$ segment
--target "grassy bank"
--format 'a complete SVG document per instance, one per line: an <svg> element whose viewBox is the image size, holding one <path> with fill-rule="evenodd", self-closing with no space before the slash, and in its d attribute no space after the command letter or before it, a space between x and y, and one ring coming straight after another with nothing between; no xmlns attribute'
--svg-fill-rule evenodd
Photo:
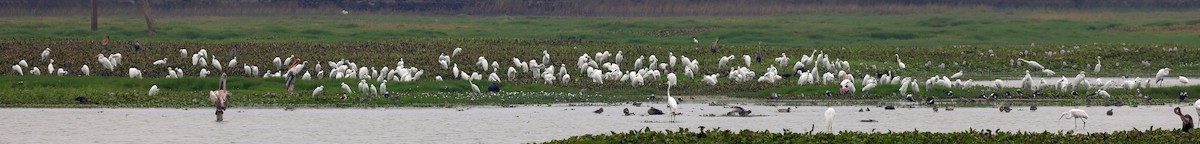
<svg viewBox="0 0 1200 144"><path fill-rule="evenodd" d="M959 132L942 133L926 132L852 132L845 131L836 134L824 133L798 132L785 131L781 132L743 130L739 131L715 129L696 131L685 129L661 131L652 131L648 129L634 130L622 133L613 132L608 134L575 136L560 140L551 141L546 143L1193 143L1199 140L1200 132L1186 132L1160 129L1119 131L1108 133L1099 133L1049 132L997 132L990 130L975 130Z"/></svg>
<svg viewBox="0 0 1200 144"><path fill-rule="evenodd" d="M298 81L295 92L288 92L284 89L284 80L276 78L265 79L233 77L229 81L229 88L234 95L234 101L239 106L257 106L274 107L278 106L321 107L386 106L430 106L439 107L473 105L495 105L499 106L529 104L572 103L612 103L645 102L648 95L665 95L665 87L653 85L635 88L599 88L562 86L538 84L518 84L496 83L505 92L474 94L467 81L455 80L445 81L391 82L387 84L390 97L365 94L357 90L358 80L320 80ZM175 79L159 78L143 79L108 77L71 77L19 76L0 79L4 89L0 89L0 107L191 107L208 106L207 92L217 89L218 78L181 78ZM718 104L730 102L770 105L908 105L916 103L903 102L903 97L895 94L898 85L881 85L876 89L854 96L843 96L825 97L823 91L832 90L832 86L801 86L789 85L769 86L750 84L732 84L725 86L706 86L674 88L672 94L687 99L691 96L728 96L735 99L724 101L714 101ZM940 87L915 93L919 99L929 96L937 96L942 106L1046 105L1109 105L1114 104L1135 105L1175 103L1177 91L1200 91L1200 86L1143 89L1143 93L1155 97L1154 101L1147 102L1133 95L1132 90L1110 89L1115 98L1097 98L1090 102L1070 96L1068 92L1049 90L1043 91L1048 95L1041 97L1017 96L1013 99L1003 98L999 101L986 101L978 98L979 94L990 93L986 88L955 89L955 97L942 96L949 88ZM352 91L346 100L339 99L345 91L340 88L341 82L351 86ZM765 99L771 93L780 93L784 101L770 102ZM149 87L156 84L161 89L157 96L148 96ZM94 103L80 103L73 100L80 95L88 98ZM485 90L493 82L475 81L476 85ZM316 86L325 86L324 90L316 95L311 95ZM1089 91L1080 89L1082 94L1087 95ZM378 82L372 81L368 83L377 86ZM704 103L705 101L689 101L693 103ZM1015 91L1015 89L1005 89L1001 91Z"/></svg>

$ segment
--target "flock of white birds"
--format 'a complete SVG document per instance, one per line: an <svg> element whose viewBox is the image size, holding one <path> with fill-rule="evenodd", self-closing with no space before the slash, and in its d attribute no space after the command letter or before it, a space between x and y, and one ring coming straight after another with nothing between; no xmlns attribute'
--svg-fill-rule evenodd
<svg viewBox="0 0 1200 144"><path fill-rule="evenodd" d="M460 69L460 65L451 59L463 53L463 48L456 48L448 54L442 53L436 57L439 68L450 72L433 76L438 81L450 78L471 81L483 81L500 82L506 79L529 78L540 79L546 84L565 83L578 80L600 84L609 83L625 83L632 87L644 86L649 82L676 84L681 75L695 80L701 64L699 60L668 52L664 60L655 55L640 55L633 59L632 65L622 66L626 54L620 50L615 53L607 51L590 54L586 53L579 55L573 65L551 64L551 55L543 50L540 63L538 59L521 60L515 57L503 69L500 61L492 60L481 56L466 66L477 67L483 71L468 71ZM727 73L700 74L700 82L707 85L718 85L723 78L740 83L753 82L774 84L785 81L778 67L783 67L786 73L793 73L796 85L835 85L846 88L849 95L859 91L869 91L881 84L893 84L902 86L897 91L902 95L909 95L908 91L920 92L923 86L927 90L936 86L958 88L981 86L999 89L1001 79L995 79L995 85L973 85L973 79L961 80L966 74L962 71L946 76L931 76L922 83L917 78L888 74L875 77L866 73L858 80L850 71L850 62L834 58L822 51L814 50L808 54L800 56L799 60L794 60L785 53L774 59L774 63L769 63L765 71L757 72L748 68L755 64L750 55L731 55L720 57L715 65L720 69L728 69ZM362 94L378 95L387 94L386 82L409 82L418 80L425 76L425 69L407 66L402 58L392 67L361 66L352 61L343 59L310 66L309 60L300 62L294 55L284 58L276 57L270 61L274 69L243 63L238 71L238 60L236 56L223 63L203 48L192 54L186 49L178 49L180 59L189 60L194 69L199 69L194 76L203 77L219 72L235 73L240 71L244 76L265 78L286 77L289 73L301 80L322 79L361 79L356 90ZM1099 95L1109 97L1105 89L1118 88L1130 89L1151 87L1167 78L1172 69L1163 67L1151 78L1144 79L1139 77L1120 81L1087 80L1086 72L1081 71L1073 78L1063 77L1057 81L1042 79L1036 82L1028 69L1021 81L1021 89L1035 91L1048 88L1064 90L1074 90L1078 88L1095 89ZM31 75L43 75L43 68L48 75L66 76L70 74L69 70L61 67L55 67L50 48L46 48L40 55L45 67L31 66L25 59L11 66L16 75L26 75L25 69ZM113 71L122 67L122 53L98 54L96 63L104 70ZM1038 62L1019 58L1030 69L1042 72L1053 77L1057 73L1047 69ZM180 78L186 75L185 68L167 67L165 78ZM143 78L142 70L135 67L128 67L128 78ZM78 69L82 76L91 76L91 67L83 65ZM896 54L897 69L906 69L901 56ZM346 94L354 94L354 89L343 83L342 88ZM166 64L169 58L162 58L150 63L156 65ZM314 88L313 95L320 94L324 86ZM579 72L574 76L567 71L569 66ZM1100 57L1093 73L1101 71ZM1179 76L1180 83L1189 83L1187 77ZM480 93L480 89L471 82L473 92ZM158 92L158 86L153 86L151 94ZM737 61L739 57L743 64L729 63Z"/></svg>

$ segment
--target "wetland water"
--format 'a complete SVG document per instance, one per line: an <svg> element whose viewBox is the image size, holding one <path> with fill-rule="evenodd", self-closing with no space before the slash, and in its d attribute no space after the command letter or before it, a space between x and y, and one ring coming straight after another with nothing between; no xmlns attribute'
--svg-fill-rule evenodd
<svg viewBox="0 0 1200 144"><path fill-rule="evenodd" d="M601 134L613 131L621 132L648 127L655 130L699 127L731 129L810 131L814 124L818 131L825 130L823 114L827 107L802 106L793 108L792 113L780 113L775 110L786 107L764 106L741 106L753 111L753 117L700 116L706 114L724 114L732 109L704 104L684 104L674 124L666 115L642 116L648 108L627 105L613 106L523 106L511 108L497 107L449 108L298 109L293 111L262 108L231 108L226 114L226 122L215 122L212 108L172 109L93 108L89 109L61 108L10 108L0 109L1 120L0 143L177 143L181 142L228 143L510 143L540 142L586 134ZM940 132L964 131L970 129L999 129L1005 131L1046 131L1073 130L1071 119L1058 120L1060 113L1075 108L1086 110L1090 116L1085 127L1076 132L1105 132L1121 130L1180 127L1179 119L1171 111L1174 106L1157 105L1136 107L1041 107L1036 111L1029 111L1027 107L1017 107L1010 113L1003 113L994 108L958 108L954 111L934 111L928 107L885 109L872 106L839 106L834 121L834 130L867 131L910 131L914 130ZM620 111L626 107L639 115L625 116ZM1185 113L1196 115L1193 106L1184 106ZM661 102L649 105L669 112ZM606 110L603 114L596 114L592 111L602 107ZM867 118L879 121L871 123L858 122ZM870 112L857 112L861 108L872 108ZM1113 108L1114 117L1103 114Z"/></svg>

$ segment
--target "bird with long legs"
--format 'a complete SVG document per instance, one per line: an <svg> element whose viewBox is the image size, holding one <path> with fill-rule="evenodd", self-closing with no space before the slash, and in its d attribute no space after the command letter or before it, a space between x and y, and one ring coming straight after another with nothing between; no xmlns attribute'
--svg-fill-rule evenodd
<svg viewBox="0 0 1200 144"><path fill-rule="evenodd" d="M1189 115L1185 114L1182 114L1181 109L1181 107L1178 107L1174 108L1174 113L1178 116L1180 117L1182 124L1181 130L1185 132L1189 132L1193 127L1194 126L1193 122L1193 118Z"/></svg>
<svg viewBox="0 0 1200 144"><path fill-rule="evenodd" d="M1083 127L1086 128L1086 121L1084 120L1088 119L1088 117L1087 113L1083 110L1077 109L1072 109L1070 110L1062 113L1060 117L1060 120L1064 118L1070 119L1074 119L1072 120L1075 121L1075 128L1078 129L1078 121L1083 121Z"/></svg>
<svg viewBox="0 0 1200 144"><path fill-rule="evenodd" d="M229 94L227 90L226 76L227 75L223 73L220 80L220 90L210 91L210 99L216 109L215 114L218 122L223 121L223 115L228 105L228 98Z"/></svg>

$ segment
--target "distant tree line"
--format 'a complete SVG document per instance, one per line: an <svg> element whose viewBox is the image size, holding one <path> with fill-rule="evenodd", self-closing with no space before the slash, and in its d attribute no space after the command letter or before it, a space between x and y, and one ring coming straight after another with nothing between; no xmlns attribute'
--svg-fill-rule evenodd
<svg viewBox="0 0 1200 144"><path fill-rule="evenodd" d="M572 15L587 16L591 15L642 16L677 15L744 15L819 12L867 11L904 11L913 7L934 6L956 6L987 7L1000 9L1019 8L1060 9L1191 9L1200 8L1200 0L152 0L150 3L155 12L167 15L281 15L334 14L343 9L359 13L442 15ZM0 16L35 15L87 15L90 11L91 2L82 0L0 0ZM137 0L102 0L98 2L101 13L112 14L137 14Z"/></svg>

